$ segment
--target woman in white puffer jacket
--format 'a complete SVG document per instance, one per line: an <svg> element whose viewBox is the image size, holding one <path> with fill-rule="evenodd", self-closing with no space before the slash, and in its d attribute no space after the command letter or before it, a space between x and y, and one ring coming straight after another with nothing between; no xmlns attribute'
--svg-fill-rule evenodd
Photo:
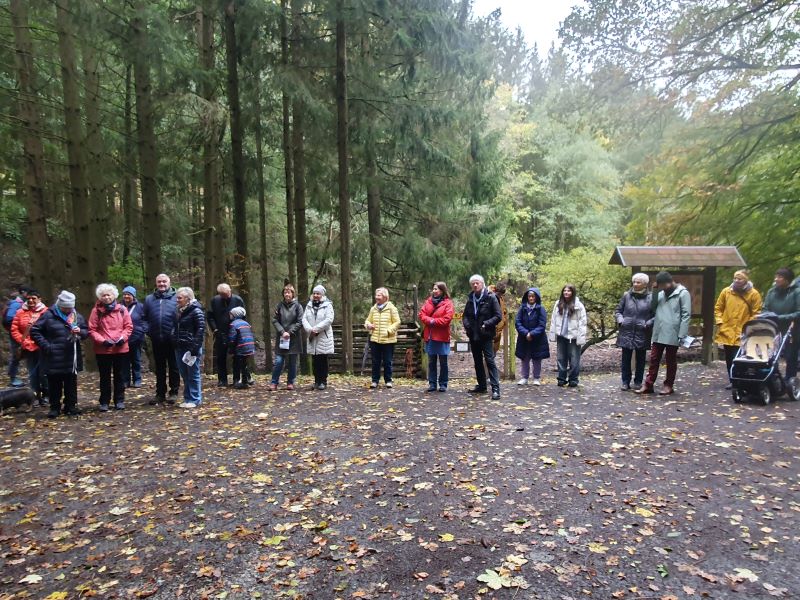
<svg viewBox="0 0 800 600"><path fill-rule="evenodd" d="M552 312L549 334L549 340L557 342L557 360L558 374L557 379L559 387L578 387L580 366L581 348L586 341L587 321L587 316L585 308L578 298L575 286L567 283L563 288L559 299L556 303Z"/></svg>
<svg viewBox="0 0 800 600"><path fill-rule="evenodd" d="M327 386L328 370L328 356L334 353L334 343L332 325L334 318L334 311L332 303L327 299L325 286L317 285L312 289L312 296L307 305L303 315L302 324L308 336L308 344L307 351L312 357L312 368L315 379L313 389L324 390Z"/></svg>

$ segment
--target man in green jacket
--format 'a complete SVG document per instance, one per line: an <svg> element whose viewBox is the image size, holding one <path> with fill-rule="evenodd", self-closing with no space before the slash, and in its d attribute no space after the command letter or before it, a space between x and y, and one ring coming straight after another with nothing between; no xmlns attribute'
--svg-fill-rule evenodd
<svg viewBox="0 0 800 600"><path fill-rule="evenodd" d="M670 273L666 271L662 271L657 274L652 296L651 309L655 315L652 334L649 369L643 385L636 393L649 394L654 392L654 386L662 356L666 353L667 372L660 394L668 395L673 393L674 383L677 372L677 351L687 334L691 313L691 300L689 291L683 285L675 283Z"/></svg>
<svg viewBox="0 0 800 600"><path fill-rule="evenodd" d="M794 323L792 338L785 346L784 355L786 359L786 371L785 376L787 380L796 377L798 370L798 350L800 346L800 286L794 281L794 274L790 268L781 268L776 271L773 286L767 293L763 306L764 312L771 312L777 314L780 328L783 333L787 331L790 325Z"/></svg>

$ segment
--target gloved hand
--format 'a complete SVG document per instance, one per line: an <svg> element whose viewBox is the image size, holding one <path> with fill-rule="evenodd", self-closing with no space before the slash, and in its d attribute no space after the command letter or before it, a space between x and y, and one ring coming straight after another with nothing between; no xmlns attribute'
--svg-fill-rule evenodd
<svg viewBox="0 0 800 600"><path fill-rule="evenodd" d="M116 345L119 346L123 345L125 342L125 338L123 337L121 337L116 341Z"/></svg>
<svg viewBox="0 0 800 600"><path fill-rule="evenodd" d="M102 343L103 346L109 348L113 346L114 344L115 343L110 340L104 340Z"/></svg>

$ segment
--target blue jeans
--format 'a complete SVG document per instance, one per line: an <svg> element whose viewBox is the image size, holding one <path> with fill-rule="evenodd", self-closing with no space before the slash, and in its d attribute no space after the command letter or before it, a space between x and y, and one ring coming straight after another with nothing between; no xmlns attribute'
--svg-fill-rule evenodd
<svg viewBox="0 0 800 600"><path fill-rule="evenodd" d="M40 351L32 352L25 352L30 385L31 389L38 395L41 393L47 396L47 383L46 376L40 372Z"/></svg>
<svg viewBox="0 0 800 600"><path fill-rule="evenodd" d="M562 336L557 336L557 364L558 372L557 379L559 383L563 384L567 383L577 385L579 378L581 349L576 340L570 340Z"/></svg>
<svg viewBox="0 0 800 600"><path fill-rule="evenodd" d="M179 372L184 384L184 392L183 396L185 402L193 403L197 406L201 405L202 401L202 392L201 373L202 357L203 353L202 348L198 354L196 362L191 366L184 363L182 359L186 350L176 350L175 355Z"/></svg>
<svg viewBox="0 0 800 600"><path fill-rule="evenodd" d="M20 346L9 333L9 350L8 373L9 379L15 379L18 375L19 364L20 360L17 357L17 352Z"/></svg>
<svg viewBox="0 0 800 600"><path fill-rule="evenodd" d="M499 373L496 364L492 338L478 341L470 340L470 348L472 353L478 388L485 390L487 389L487 378L486 371L484 367L484 361L488 369L489 383L493 391L499 391Z"/></svg>
<svg viewBox="0 0 800 600"><path fill-rule="evenodd" d="M439 364L438 383L438 387L441 389L447 389L449 378L448 356L444 355L428 354L428 381L431 388L437 388L437 359Z"/></svg>
<svg viewBox="0 0 800 600"><path fill-rule="evenodd" d="M633 376L633 382L637 385L641 385L643 381L646 362L646 356L647 352L646 348L635 348L637 349L622 348L621 367L621 380L624 385L630 385ZM635 354L635 376L633 375L631 367L631 361Z"/></svg>
<svg viewBox="0 0 800 600"><path fill-rule="evenodd" d="M370 341L371 358L372 366L372 383L379 383L381 367L383 365L384 379L387 383L392 381L392 363L395 343L385 344Z"/></svg>
<svg viewBox="0 0 800 600"><path fill-rule="evenodd" d="M129 343L128 363L124 371L123 378L126 387L130 387L132 383L135 385L140 385L142 380L141 371L141 361L142 341L133 343Z"/></svg>
<svg viewBox="0 0 800 600"><path fill-rule="evenodd" d="M296 379L298 354L283 354L277 353L275 355L275 359L271 382L273 385L277 385L285 363L288 363L287 372L287 384L294 384Z"/></svg>

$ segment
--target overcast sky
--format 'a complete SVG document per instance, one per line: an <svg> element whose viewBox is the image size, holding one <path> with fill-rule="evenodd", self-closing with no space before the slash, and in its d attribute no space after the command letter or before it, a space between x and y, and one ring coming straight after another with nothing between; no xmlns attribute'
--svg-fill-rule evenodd
<svg viewBox="0 0 800 600"><path fill-rule="evenodd" d="M551 44L557 41L557 31L560 23L569 13L572 6L581 3L580 0L473 0L473 13L477 16L485 16L500 7L502 14L501 21L510 30L515 31L517 27L521 28L527 42L531 47L536 42L540 56L546 56Z"/></svg>

